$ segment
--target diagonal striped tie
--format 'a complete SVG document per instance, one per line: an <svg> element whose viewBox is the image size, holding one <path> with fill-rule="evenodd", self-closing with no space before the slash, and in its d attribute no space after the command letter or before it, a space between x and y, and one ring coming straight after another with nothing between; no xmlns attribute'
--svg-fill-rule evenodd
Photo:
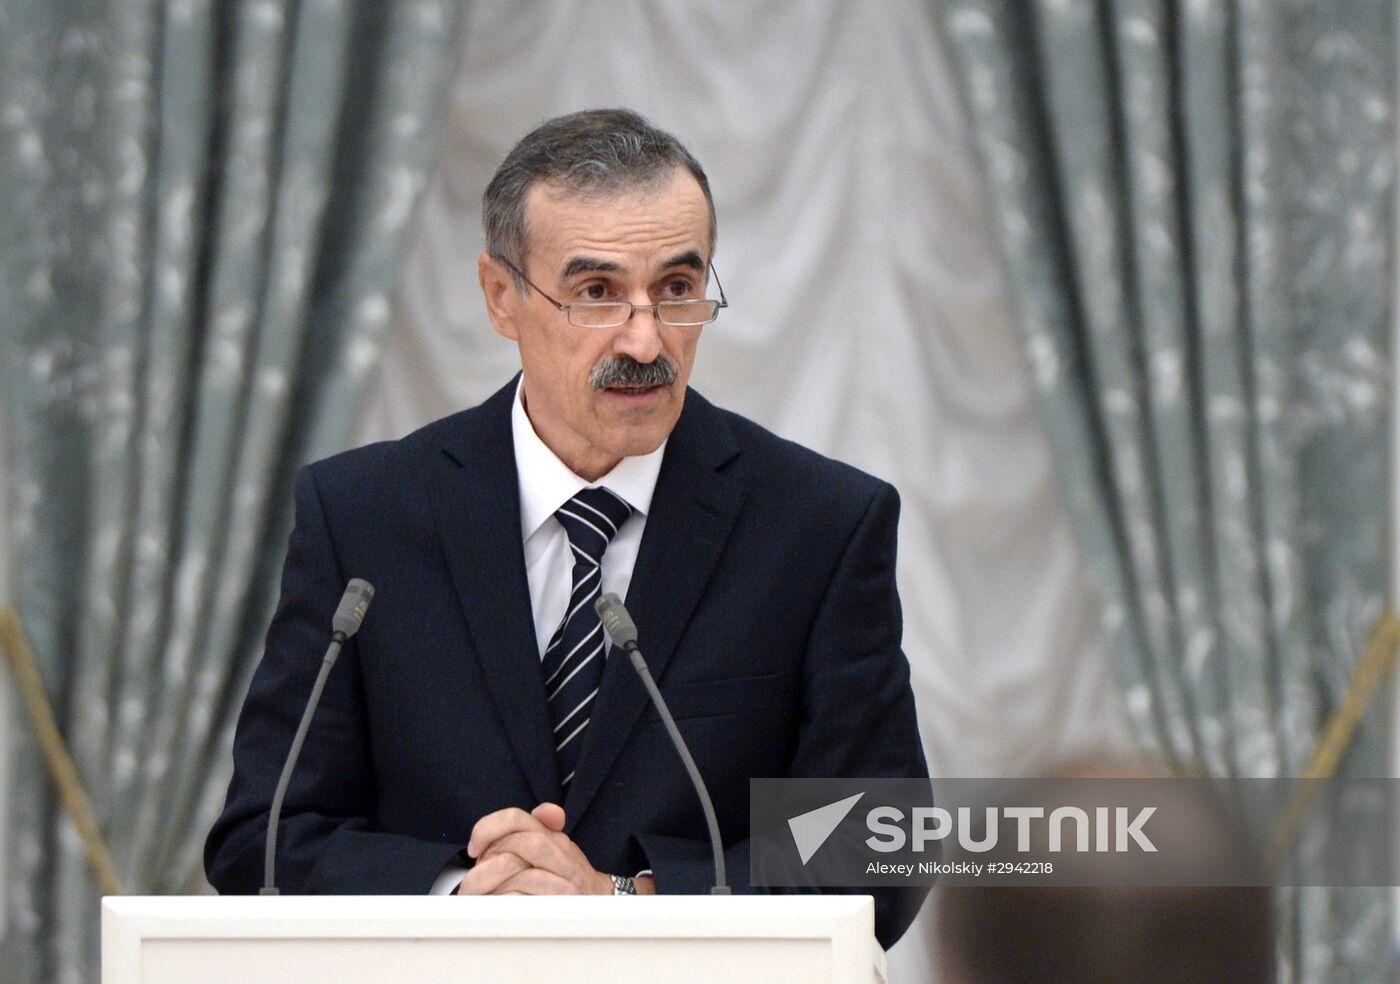
<svg viewBox="0 0 1400 984"><path fill-rule="evenodd" d="M604 633L593 604L601 591L601 559L612 537L632 512L627 502L603 487L581 490L554 514L567 532L574 557L571 598L565 616L546 649L542 664L560 772L566 790L573 777L583 737L603 674Z"/></svg>

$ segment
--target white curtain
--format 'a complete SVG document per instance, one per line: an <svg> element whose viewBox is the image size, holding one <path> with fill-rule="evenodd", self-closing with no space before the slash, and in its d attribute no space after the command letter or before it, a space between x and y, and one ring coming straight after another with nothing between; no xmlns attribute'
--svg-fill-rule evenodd
<svg viewBox="0 0 1400 984"><path fill-rule="evenodd" d="M489 328L476 280L480 195L500 159L526 131L552 115L588 107L629 105L684 140L709 171L719 217L717 268L732 305L703 336L692 385L712 399L792 439L890 480L901 491L900 585L924 741L935 776L1014 775L1125 741L1090 592L1063 511L1018 340L1010 324L958 95L926 2L842 3L656 0L562 3L479 0L471 4L444 152L420 210L376 392L360 432L365 440L393 437L486 397L518 368L517 352ZM890 956L893 982L930 979L928 909Z"/></svg>

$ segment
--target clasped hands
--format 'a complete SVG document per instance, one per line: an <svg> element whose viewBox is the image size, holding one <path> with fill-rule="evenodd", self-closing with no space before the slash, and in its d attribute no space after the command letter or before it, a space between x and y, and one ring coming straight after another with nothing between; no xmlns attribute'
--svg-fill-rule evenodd
<svg viewBox="0 0 1400 984"><path fill-rule="evenodd" d="M565 812L558 804L544 803L527 812L518 808L508 808L483 816L474 826L466 851L474 862L456 891L456 895L612 895L613 885L610 875L596 871L581 849L564 832ZM654 894L654 882L648 876L636 879L638 894Z"/></svg>

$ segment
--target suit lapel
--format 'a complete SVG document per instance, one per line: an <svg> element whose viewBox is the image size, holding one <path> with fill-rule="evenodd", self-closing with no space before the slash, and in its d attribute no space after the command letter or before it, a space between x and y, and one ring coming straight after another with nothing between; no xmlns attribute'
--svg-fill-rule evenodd
<svg viewBox="0 0 1400 984"><path fill-rule="evenodd" d="M443 446L429 484L443 549L474 645L473 649L517 759L538 802L559 800L560 789L530 604L521 537L518 482L511 428L511 410L517 382L513 381L480 407L463 415L462 424Z"/></svg>
<svg viewBox="0 0 1400 984"><path fill-rule="evenodd" d="M716 470L738 453L738 446L724 418L698 394L688 390L685 407L669 441L625 602L639 629L640 648L655 679L661 680L725 545L744 500L746 487ZM625 744L649 700L629 661L616 653L609 658L573 782L564 805L570 831L577 825Z"/></svg>

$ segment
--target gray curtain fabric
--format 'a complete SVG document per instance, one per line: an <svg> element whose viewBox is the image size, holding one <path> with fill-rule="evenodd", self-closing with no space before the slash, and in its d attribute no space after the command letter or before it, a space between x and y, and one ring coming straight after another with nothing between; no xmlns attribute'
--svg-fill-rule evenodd
<svg viewBox="0 0 1400 984"><path fill-rule="evenodd" d="M345 445L388 320L398 249L433 147L459 14L453 0L85 0L4 0L0 7L0 380L10 422L14 601L27 624L48 689L129 893L171 893L198 886L200 847L226 787L232 726L269 614L288 527L290 474L299 463ZM23 734L14 747L3 978L14 983L96 981L97 894L72 828L60 815L33 743Z"/></svg>
<svg viewBox="0 0 1400 984"><path fill-rule="evenodd" d="M1012 294L1074 524L1101 594L1106 632L1137 732L1146 747L1181 767L1227 776L1297 775L1340 696L1385 600L1388 484L1395 151L1395 24L1392 0L945 0L939 5L973 125ZM1282 899L1284 950L1299 981L1383 980L1389 933L1387 892L1306 890ZM1384 713L1372 709L1344 764L1350 774L1385 775Z"/></svg>

